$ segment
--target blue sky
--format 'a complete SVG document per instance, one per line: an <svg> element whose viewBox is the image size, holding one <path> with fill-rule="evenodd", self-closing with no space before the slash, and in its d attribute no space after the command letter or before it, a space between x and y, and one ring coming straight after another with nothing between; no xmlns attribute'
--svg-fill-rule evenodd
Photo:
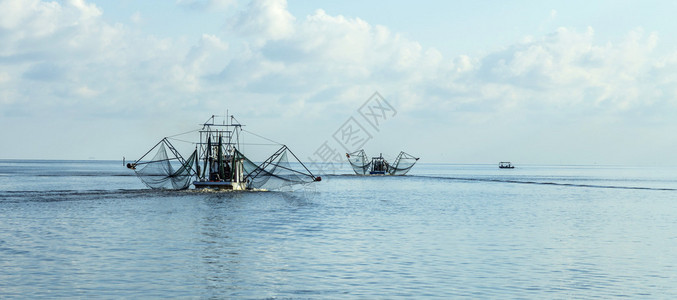
<svg viewBox="0 0 677 300"><path fill-rule="evenodd" d="M139 157L160 138L194 129L212 114L234 113L249 130L287 144L304 159L312 157L325 142L337 152L345 152L333 136L352 116L365 123L358 110L377 90L396 111L376 127L364 147L367 152L395 156L401 149L422 157L424 162L493 163L504 160L527 164L677 164L674 154L677 144L677 27L670 24L677 5L671 1L418 1L301 1L264 0L84 1L0 0L0 159L114 159ZM187 152L193 145L178 145Z"/></svg>

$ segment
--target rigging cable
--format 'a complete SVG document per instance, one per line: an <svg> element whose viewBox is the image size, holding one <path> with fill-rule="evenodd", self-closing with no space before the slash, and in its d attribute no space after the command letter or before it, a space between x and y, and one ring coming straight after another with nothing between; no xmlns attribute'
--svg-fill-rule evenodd
<svg viewBox="0 0 677 300"><path fill-rule="evenodd" d="M186 132L173 135L169 136L168 137L168 138L172 138L176 136L182 135L195 132L199 131L201 129L193 129L195 130L191 130Z"/></svg>
<svg viewBox="0 0 677 300"><path fill-rule="evenodd" d="M165 138L171 139L177 141L183 142L185 143L194 144L195 142L188 141L175 138L174 137L191 133L197 132L201 129L196 129L177 134L172 135Z"/></svg>
<svg viewBox="0 0 677 300"><path fill-rule="evenodd" d="M258 137L266 140L276 144L279 145L285 145L281 143L275 141L262 136L249 131L244 129L241 129L241 130L256 136Z"/></svg>

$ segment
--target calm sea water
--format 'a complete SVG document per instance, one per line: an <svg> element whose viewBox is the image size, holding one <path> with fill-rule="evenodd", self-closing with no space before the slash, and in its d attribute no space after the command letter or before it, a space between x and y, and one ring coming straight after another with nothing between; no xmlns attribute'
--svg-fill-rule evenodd
<svg viewBox="0 0 677 300"><path fill-rule="evenodd" d="M419 164L406 177L363 177L343 175L323 176L323 182L293 191L248 192L151 191L117 161L0 161L0 298L174 298L539 298L677 298L677 168L608 167L590 166L520 166L513 170L500 170L494 165L453 165ZM349 174L345 168L336 174Z"/></svg>

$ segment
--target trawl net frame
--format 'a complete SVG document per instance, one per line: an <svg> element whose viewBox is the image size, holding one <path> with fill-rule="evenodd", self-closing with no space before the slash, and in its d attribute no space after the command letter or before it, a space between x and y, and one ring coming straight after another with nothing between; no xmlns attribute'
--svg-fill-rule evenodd
<svg viewBox="0 0 677 300"><path fill-rule="evenodd" d="M195 150L188 160L184 160L168 140L164 138L153 147L147 153L134 163L129 165L146 186L153 189L186 189L190 186L192 177L194 174L193 164L196 158L197 153ZM146 162L142 160L156 148L157 151L152 159ZM170 149L171 155L168 155L166 148Z"/></svg>

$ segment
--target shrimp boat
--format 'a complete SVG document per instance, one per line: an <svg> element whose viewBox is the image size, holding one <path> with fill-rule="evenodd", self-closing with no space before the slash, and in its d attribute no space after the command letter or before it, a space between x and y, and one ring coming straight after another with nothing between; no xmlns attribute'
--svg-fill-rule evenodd
<svg viewBox="0 0 677 300"><path fill-rule="evenodd" d="M346 153L346 156L354 171L358 175L405 175L414 165L419 160L420 159L402 151L401 151L392 164L383 158L382 152L378 157L373 157L369 160L364 150L360 150L352 153Z"/></svg>
<svg viewBox="0 0 677 300"><path fill-rule="evenodd" d="M139 159L132 163L127 163L128 168L134 170L136 174L150 189L188 189L191 184L197 189L240 190L262 190L277 189L287 186L298 184L305 184L320 181L321 177L315 177L286 145L282 145L278 150L261 163L254 163L241 152L242 146L240 139L244 131L243 126L232 116L226 117L213 115L203 124L201 129L197 130L199 134L199 141L194 143L195 149L188 159L184 159L171 143L168 137L162 139ZM150 160L144 160L152 151L156 153Z"/></svg>

